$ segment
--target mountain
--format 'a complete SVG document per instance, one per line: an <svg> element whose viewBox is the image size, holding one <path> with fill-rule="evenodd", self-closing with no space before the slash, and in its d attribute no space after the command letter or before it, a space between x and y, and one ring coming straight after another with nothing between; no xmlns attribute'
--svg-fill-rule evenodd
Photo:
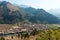
<svg viewBox="0 0 60 40"><path fill-rule="evenodd" d="M20 7L25 8L27 8L31 6L24 5L20 5Z"/></svg>
<svg viewBox="0 0 60 40"><path fill-rule="evenodd" d="M54 15L58 17L60 20L60 9L51 9L47 11Z"/></svg>
<svg viewBox="0 0 60 40"><path fill-rule="evenodd" d="M23 21L25 16L33 16L31 15L32 14L24 11L20 8L19 8L12 4L8 2L4 1L0 2L0 23L8 23L6 24L10 23L8 24L13 23L14 23L18 22ZM27 14L28 14L29 15L27 15Z"/></svg>
<svg viewBox="0 0 60 40"><path fill-rule="evenodd" d="M37 9L30 7L26 8L21 8L28 12L32 13L34 15L30 20L36 22L37 22L37 20L41 22L42 23L58 23L59 21L59 19L55 16L47 12L43 9ZM34 20L32 20L32 19L33 19Z"/></svg>
<svg viewBox="0 0 60 40"><path fill-rule="evenodd" d="M26 20L28 20L28 22L35 23L39 22L40 23L52 23L56 24L54 23L59 23L59 19L55 16L47 12L43 9L37 9L30 7L25 8L17 6L5 1L1 1L3 2L0 2L0 23L4 23L2 24L6 23L4 24L10 24L15 23L22 22Z"/></svg>

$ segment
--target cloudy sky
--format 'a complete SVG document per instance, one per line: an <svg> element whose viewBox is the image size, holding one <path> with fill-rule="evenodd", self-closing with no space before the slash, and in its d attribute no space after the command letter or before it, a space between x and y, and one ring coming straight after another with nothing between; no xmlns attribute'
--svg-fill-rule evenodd
<svg viewBox="0 0 60 40"><path fill-rule="evenodd" d="M20 5L21 5L21 4L30 6L36 8L42 8L46 10L53 9L55 9L60 8L60 0L0 0L1 1L6 1Z"/></svg>

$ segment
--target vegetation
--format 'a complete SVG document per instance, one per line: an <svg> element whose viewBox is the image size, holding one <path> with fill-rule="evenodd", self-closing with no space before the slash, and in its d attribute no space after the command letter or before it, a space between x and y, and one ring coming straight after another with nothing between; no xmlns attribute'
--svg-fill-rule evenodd
<svg viewBox="0 0 60 40"><path fill-rule="evenodd" d="M60 40L60 27L56 28L58 27L54 28L50 28L46 30L37 31L36 29L34 30L29 34L29 33L24 31L20 33L19 32L17 36L15 36L19 39L17 40L32 40L30 39L35 40ZM5 38L3 37L1 37L0 40L5 40ZM10 36L12 37L10 38L14 40L14 36ZM31 39L31 37L32 37L32 38Z"/></svg>
<svg viewBox="0 0 60 40"><path fill-rule="evenodd" d="M39 33L36 29L34 30L29 34L34 36L37 35Z"/></svg>
<svg viewBox="0 0 60 40"><path fill-rule="evenodd" d="M42 31L38 34L38 38L37 36L36 40L60 40L60 29L50 29Z"/></svg>
<svg viewBox="0 0 60 40"><path fill-rule="evenodd" d="M30 40L29 38L32 36L35 37L35 40L60 40L60 29L58 28L59 29L55 29L53 28L54 29L51 28L47 30L38 31L34 30L31 34L30 36L27 32L22 32L21 35L22 40L24 37L24 39L27 38ZM19 38L20 38L20 37L19 36ZM32 39L33 39L33 38L32 37Z"/></svg>
<svg viewBox="0 0 60 40"><path fill-rule="evenodd" d="M5 38L3 37L1 37L0 40L5 40Z"/></svg>
<svg viewBox="0 0 60 40"><path fill-rule="evenodd" d="M27 38L29 37L29 36L28 32L23 32L25 31L21 32L21 38L24 38L22 37Z"/></svg>
<svg viewBox="0 0 60 40"><path fill-rule="evenodd" d="M45 30L37 31L36 29L34 30L29 34L28 32L24 32L24 31L20 33L22 34L18 34L18 38L24 39L23 40L27 38L29 40L30 40L30 37L32 36L34 37L31 39L35 38L35 40L60 40L60 28L58 27L59 28L55 27L57 28L52 28ZM21 35L21 36L20 37L20 35Z"/></svg>

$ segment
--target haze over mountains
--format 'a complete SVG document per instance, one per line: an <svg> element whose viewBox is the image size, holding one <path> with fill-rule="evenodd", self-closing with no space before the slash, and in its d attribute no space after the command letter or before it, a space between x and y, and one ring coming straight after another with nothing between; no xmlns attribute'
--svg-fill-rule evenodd
<svg viewBox="0 0 60 40"><path fill-rule="evenodd" d="M52 9L48 10L48 12L56 16L60 19L60 8L58 9Z"/></svg>
<svg viewBox="0 0 60 40"><path fill-rule="evenodd" d="M28 20L28 22L35 23L39 22L40 23L47 23L51 24L54 23L52 24L60 23L60 20L55 16L47 12L43 9L36 9L31 7L23 8L25 7L16 6L8 2L4 1L3 1L1 2L0 3L0 23L5 23L9 24L13 23L22 22L26 20Z"/></svg>

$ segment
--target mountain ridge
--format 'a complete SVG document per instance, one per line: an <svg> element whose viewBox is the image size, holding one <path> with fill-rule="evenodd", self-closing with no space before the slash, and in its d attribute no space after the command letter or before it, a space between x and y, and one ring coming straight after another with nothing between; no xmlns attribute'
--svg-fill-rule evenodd
<svg viewBox="0 0 60 40"><path fill-rule="evenodd" d="M60 19L60 8L58 9L51 9L47 11L54 15Z"/></svg>
<svg viewBox="0 0 60 40"><path fill-rule="evenodd" d="M58 17L53 16L55 15L50 14L43 9L37 9L30 7L26 8L22 8L18 6L16 6L8 2L4 1L2 2L0 2L0 23L5 23L10 24L14 23L13 24L15 23L22 22L26 20L28 20L28 22L35 23L39 22L42 23L51 23L56 24L54 23L59 23L59 19L56 18ZM52 21L51 19L52 17Z"/></svg>
<svg viewBox="0 0 60 40"><path fill-rule="evenodd" d="M43 18L45 20L43 16L45 16L47 18L47 21L51 21L54 22L54 18L57 18L58 19L57 17L45 11L44 9L35 9L35 8L29 7L29 8L21 8L24 9L25 11L29 12L35 15L40 15L38 18L40 17L40 18ZM53 19L52 21L51 18ZM53 16L51 17L51 16ZM42 15L42 16L41 16ZM50 19L49 18L50 18Z"/></svg>

